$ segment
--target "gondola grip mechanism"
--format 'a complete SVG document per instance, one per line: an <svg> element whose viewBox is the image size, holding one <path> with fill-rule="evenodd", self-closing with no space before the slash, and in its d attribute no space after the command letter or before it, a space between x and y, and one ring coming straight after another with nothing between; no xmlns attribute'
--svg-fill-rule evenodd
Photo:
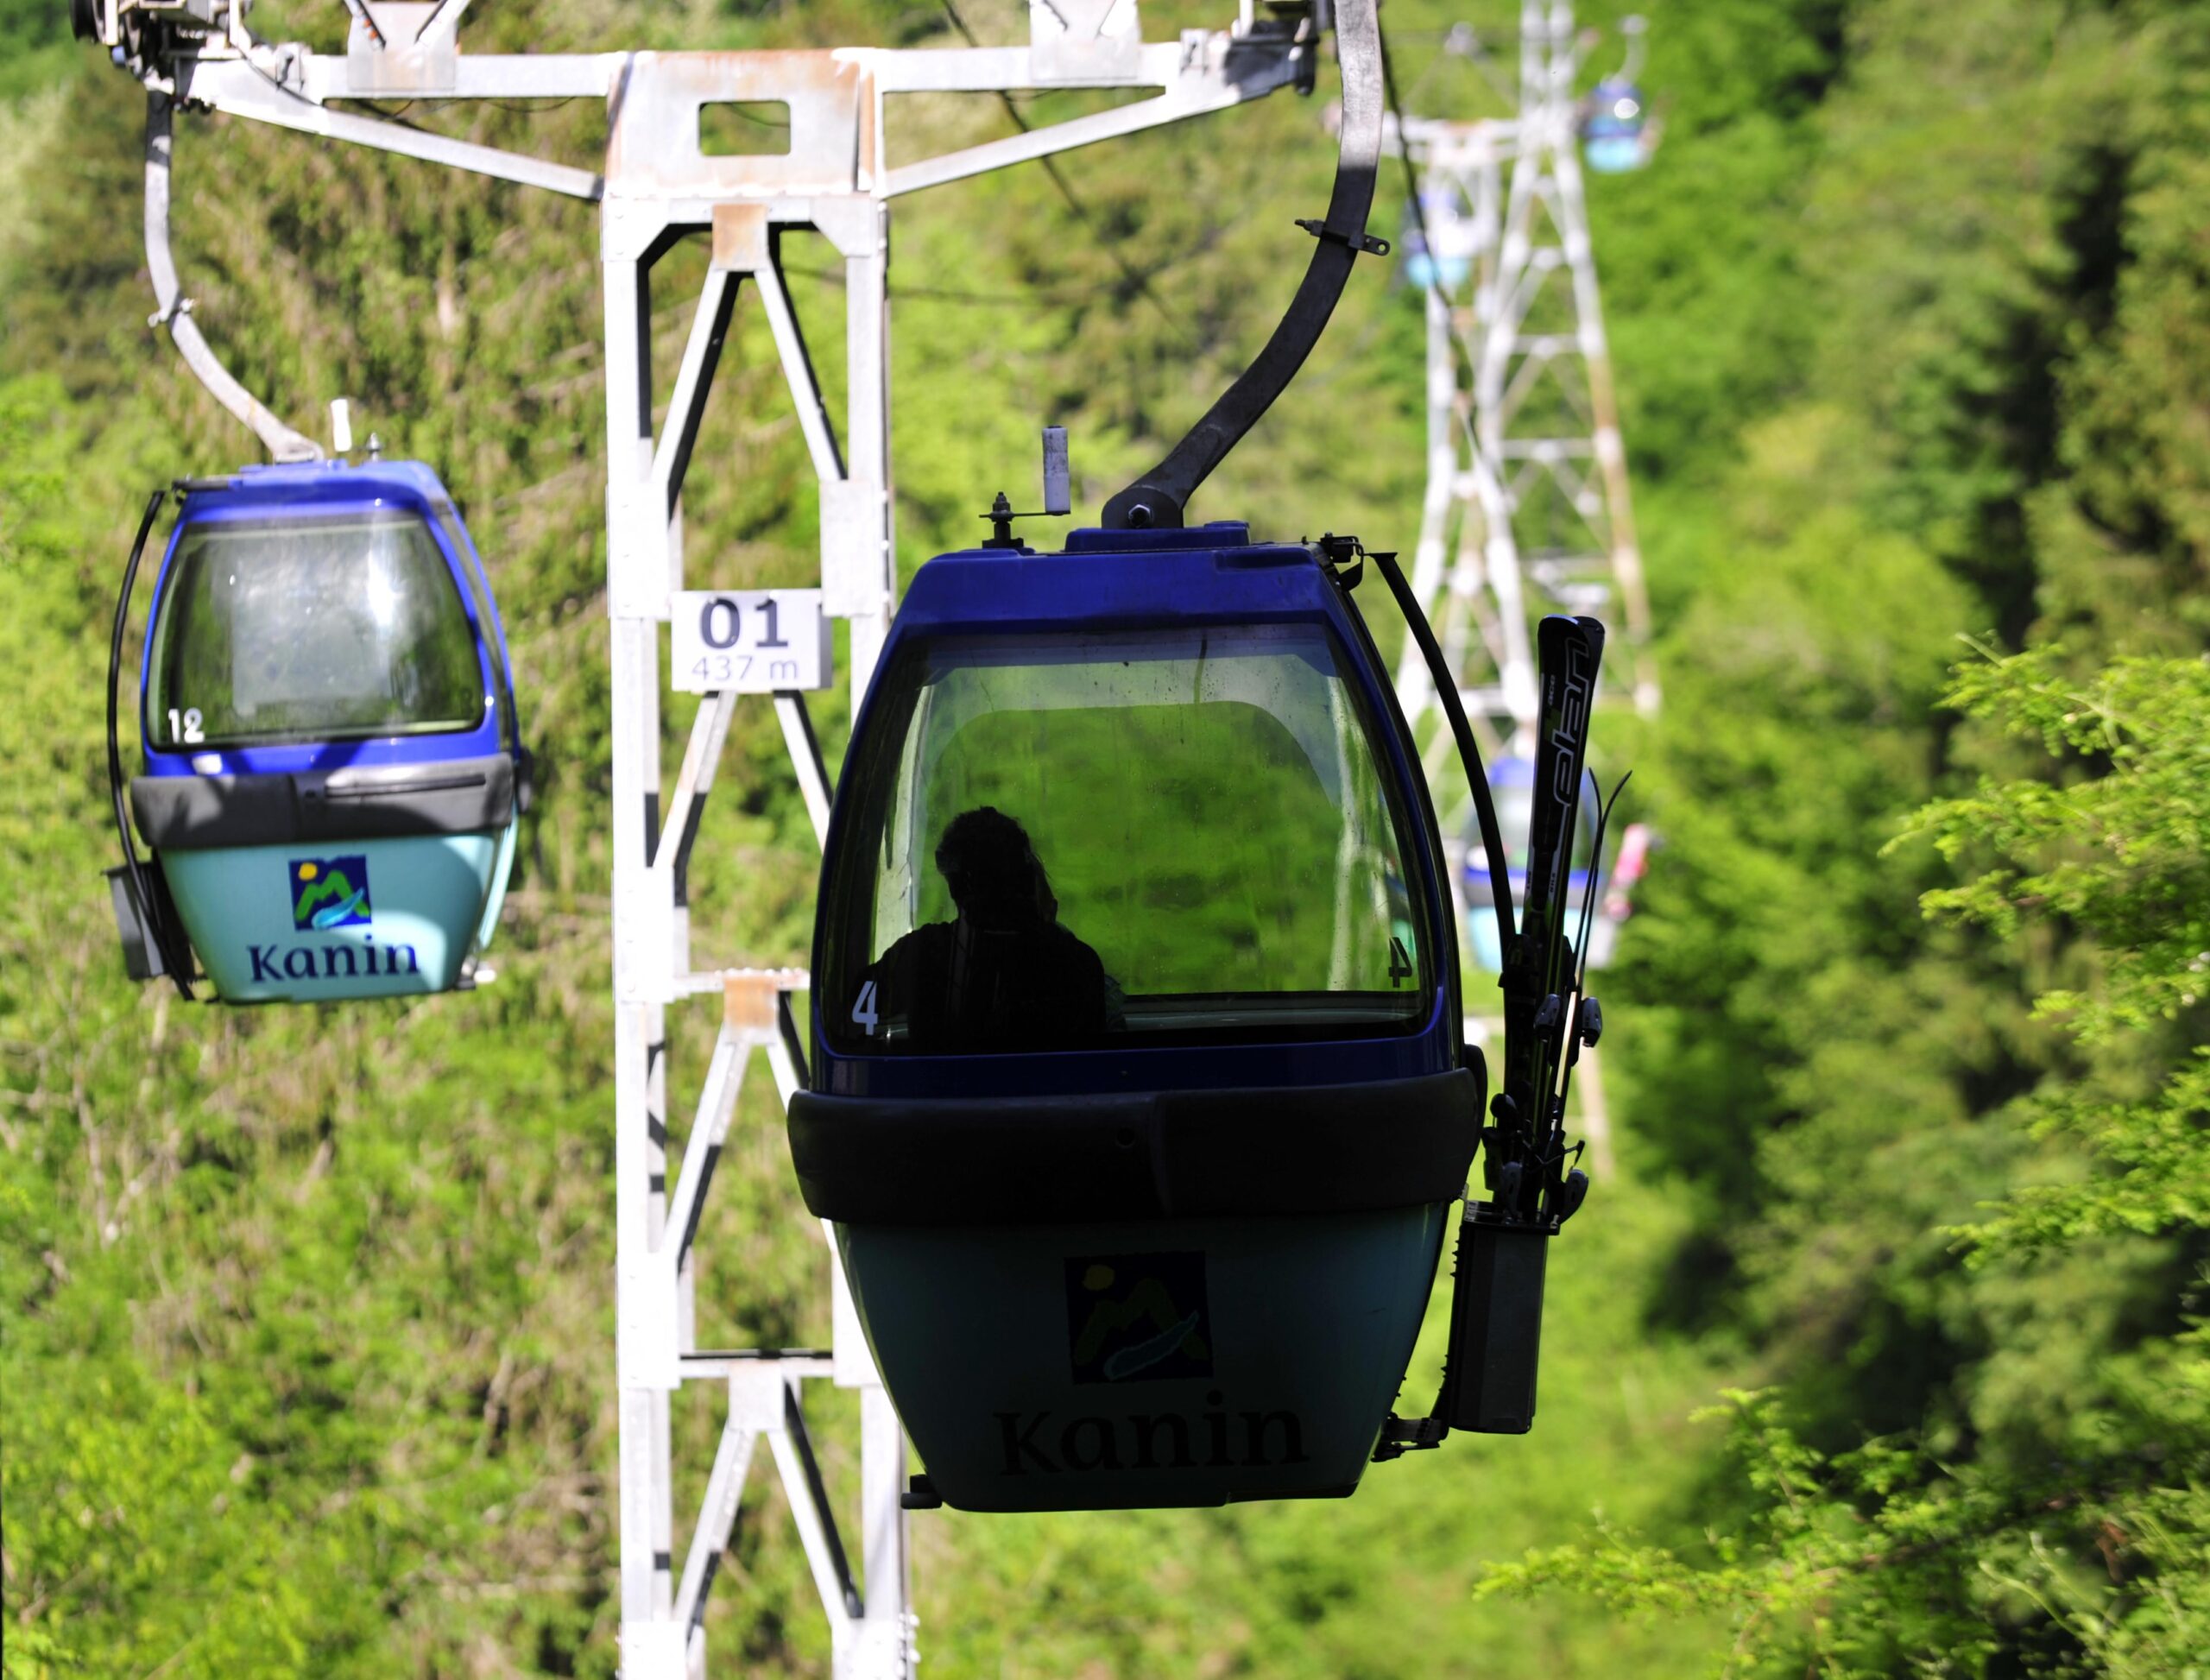
<svg viewBox="0 0 2210 1680"><path fill-rule="evenodd" d="M1367 553L1356 535L1328 533L1316 545L1323 566L1337 584L1346 591L1354 591L1362 580Z"/></svg>
<svg viewBox="0 0 2210 1680"><path fill-rule="evenodd" d="M1342 81L1337 169L1327 214L1317 224L1304 224L1318 241L1307 270L1280 321L1256 358L1157 465L1108 500L1100 521L1108 529L1180 528L1190 497L1265 414L1294 376L1321 336L1361 253L1386 246L1362 232L1372 204L1382 139L1384 92L1376 0L1340 0L1314 13L1316 24L1333 23Z"/></svg>

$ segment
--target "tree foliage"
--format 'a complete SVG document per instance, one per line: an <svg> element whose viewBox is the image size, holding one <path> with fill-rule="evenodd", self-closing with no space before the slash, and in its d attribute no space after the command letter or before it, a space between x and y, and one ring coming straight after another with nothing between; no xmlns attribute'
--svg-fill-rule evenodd
<svg viewBox="0 0 2210 1680"><path fill-rule="evenodd" d="M1928 894L1928 908L2014 939L2030 921L2060 919L2092 943L2099 960L2091 985L2049 990L2036 1000L2036 1014L2062 1021L2077 1040L2086 1064L2074 1076L2053 1077L2019 1106L2036 1136L2084 1144L2091 1170L2065 1183L2024 1186L1969 1232L1974 1242L1996 1251L2052 1247L2125 1234L2154 1237L2210 1229L2210 660L2121 659L2082 684L2068 676L2057 647L1962 666L1949 701L1961 710L2042 743L2053 757L2097 763L2101 772L2061 783L2033 779L1991 783L1922 812L1918 827L1951 862L1997 859L1968 883Z"/></svg>
<svg viewBox="0 0 2210 1680"><path fill-rule="evenodd" d="M1646 777L1667 842L1627 948L1626 1024L1639 1127L1701 1199L1696 1235L1676 1254L1658 1320L1741 1342L1754 1380L1700 1501L1700 1542L1609 1530L1492 1575L1485 1591L1575 1584L1618 1606L1722 1613L1735 1630L1721 1670L1844 1674L2197 1673L2210 1636L2205 1606L2210 1110L2206 1110L2206 736L2201 451L2210 380L2197 331L2210 298L2199 191L2210 29L2198 8L2144 5L2091 9L1979 0L1963 8L1852 7L1803 185L1796 284L1823 307L1803 344L1800 386L1741 429L1724 503L1681 506L1661 541L1701 540L1692 598L1673 622L1668 717ZM1996 627L1944 681L1959 629ZM1790 562L1821 531L1837 534L1809 570Z"/></svg>
<svg viewBox="0 0 2210 1680"><path fill-rule="evenodd" d="M2194 1263L2194 1292L2167 1323L2092 1348L2100 1400L2035 1455L1998 1456L1898 1433L1835 1452L1807 1443L1775 1393L1733 1393L1730 1448L1748 1506L1698 1557L1608 1531L1598 1541L1540 1551L1485 1579L1485 1594L1568 1583L1623 1609L1723 1612L1736 1629L1720 1672L1815 1671L1837 1677L1925 1671L1980 1675L2018 1661L2038 1671L2169 1676L2196 1673L2210 1639L2210 1062L2203 976L2210 959L2210 660L2122 659L2084 685L2068 676L2058 648L1965 664L1947 698L1953 707L2040 742L2054 758L2092 758L2099 771L2066 782L2017 778L1926 806L1913 826L1949 860L1986 862L1973 880L1925 894L1929 913L1980 925L2009 942L2043 919L2062 918L2095 945L2093 987L2045 992L2035 1013L2064 1020L2081 1053L1998 1116L2046 1146L2021 1169L2009 1195L1948 1235L1975 1266L2036 1286L2051 1263L2096 1264L2145 1239Z"/></svg>

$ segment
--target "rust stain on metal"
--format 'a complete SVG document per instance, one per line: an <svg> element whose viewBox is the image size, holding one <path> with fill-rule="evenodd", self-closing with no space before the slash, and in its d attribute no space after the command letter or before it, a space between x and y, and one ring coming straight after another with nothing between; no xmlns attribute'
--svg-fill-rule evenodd
<svg viewBox="0 0 2210 1680"><path fill-rule="evenodd" d="M768 207L763 204L717 204L712 210L712 263L717 268L744 273L757 272L767 264Z"/></svg>
<svg viewBox="0 0 2210 1680"><path fill-rule="evenodd" d="M774 972L726 976L724 979L724 1020L730 1028L742 1032L773 1033L777 1027L776 1003L779 989L789 976Z"/></svg>

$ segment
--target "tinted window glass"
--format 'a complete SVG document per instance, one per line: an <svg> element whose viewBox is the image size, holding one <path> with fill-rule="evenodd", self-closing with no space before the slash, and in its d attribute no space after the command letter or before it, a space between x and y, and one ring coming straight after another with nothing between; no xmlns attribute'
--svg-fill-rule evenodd
<svg viewBox="0 0 2210 1680"><path fill-rule="evenodd" d="M423 521L403 515L372 514L321 518L198 523L186 527L157 628L147 720L153 742L163 747L357 737L470 729L481 721L487 705L475 638L445 559Z"/></svg>
<svg viewBox="0 0 2210 1680"><path fill-rule="evenodd" d="M832 971L821 989L833 1039L844 1049L925 1052L1073 1048L1142 1034L1216 1041L1404 1033L1425 1018L1433 980L1406 875L1404 819L1377 767L1362 710L1323 628L1301 627L940 641L888 673L861 785L870 793L841 849L830 894Z"/></svg>

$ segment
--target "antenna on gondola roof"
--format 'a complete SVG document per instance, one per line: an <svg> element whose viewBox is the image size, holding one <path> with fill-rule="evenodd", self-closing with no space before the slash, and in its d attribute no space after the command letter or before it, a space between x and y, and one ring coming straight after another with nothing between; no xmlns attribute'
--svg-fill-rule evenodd
<svg viewBox="0 0 2210 1680"><path fill-rule="evenodd" d="M992 522L992 534L983 546L990 548L1019 549L1023 546L1013 532L1012 522L1014 519L1066 516L1071 510L1069 465L1065 428L1058 425L1043 427L1043 508L1034 510L1015 511L1003 490L998 492L990 510L983 516Z"/></svg>

